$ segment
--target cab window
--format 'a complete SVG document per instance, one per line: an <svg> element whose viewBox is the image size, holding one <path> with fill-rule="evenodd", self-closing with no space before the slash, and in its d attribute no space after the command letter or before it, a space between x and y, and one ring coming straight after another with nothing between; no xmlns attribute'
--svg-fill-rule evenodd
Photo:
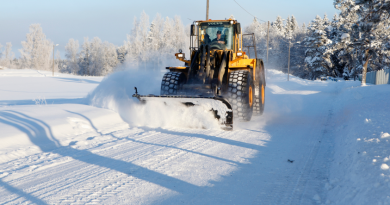
<svg viewBox="0 0 390 205"><path fill-rule="evenodd" d="M233 49L233 25L228 22L204 22L199 25L199 45L209 45L211 49ZM220 35L218 39L218 34Z"/></svg>

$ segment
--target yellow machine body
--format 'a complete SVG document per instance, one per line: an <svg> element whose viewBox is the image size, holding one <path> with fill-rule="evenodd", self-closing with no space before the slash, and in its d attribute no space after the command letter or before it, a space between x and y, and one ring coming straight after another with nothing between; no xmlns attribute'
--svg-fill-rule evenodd
<svg viewBox="0 0 390 205"><path fill-rule="evenodd" d="M235 32L233 39L233 49L216 50L221 56L224 51L232 51L231 59L229 59L229 63L227 73L238 70L246 70L250 71L253 77L253 80L257 81L260 76L256 76L262 71L255 70L260 68L256 66L258 59L256 58L250 58L247 53L243 51L243 35L240 29L239 33ZM219 20L197 21L195 22L196 26L206 22L207 23L214 22L218 23L219 22L228 22L232 24L232 25L239 24L236 20L230 19L225 20ZM191 60L195 50L191 50L191 57L188 61L184 57L184 53L179 53L175 53L176 59L180 60L188 65L191 65ZM183 72L188 77L188 67L184 66L182 67L166 67L173 71ZM204 40L204 34L195 36L195 42L198 44ZM263 62L261 60L260 65L261 63L260 69L264 68ZM200 28L196 28L198 33L200 33ZM211 57L215 53L210 53ZM179 57L180 54L182 54L183 57Z"/></svg>

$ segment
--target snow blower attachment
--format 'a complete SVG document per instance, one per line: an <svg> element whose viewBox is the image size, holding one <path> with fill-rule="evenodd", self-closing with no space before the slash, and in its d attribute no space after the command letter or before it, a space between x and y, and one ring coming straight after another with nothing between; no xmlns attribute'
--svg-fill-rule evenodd
<svg viewBox="0 0 390 205"><path fill-rule="evenodd" d="M160 95L139 95L137 91L133 96L139 99L142 104L148 101L162 101L166 103L175 103L179 102L188 106L201 106L214 112L215 117L228 127L233 128L233 112L234 118L243 121L250 121L253 114L261 116L264 110L265 98L265 73L263 61L257 58L257 52L254 34L241 34L241 30L240 23L232 19L226 20L216 20L196 21L191 25L190 44L190 60L186 60L185 55L181 49L175 55L178 60L184 62L184 66L168 67L169 72L165 73L162 80ZM254 53L256 58L250 58L249 48L254 48ZM241 49L248 48L248 54Z"/></svg>
<svg viewBox="0 0 390 205"><path fill-rule="evenodd" d="M135 91L136 93L131 96L136 98L143 104L152 101L162 102L167 105L174 105L178 103L182 104L188 107L195 106L202 106L205 110L209 110L213 114L215 119L219 121L223 125L222 129L229 130L233 130L233 116L232 107L229 102L225 99L220 97L209 97L197 96L175 95L159 95L161 96L153 95L139 95L135 86Z"/></svg>

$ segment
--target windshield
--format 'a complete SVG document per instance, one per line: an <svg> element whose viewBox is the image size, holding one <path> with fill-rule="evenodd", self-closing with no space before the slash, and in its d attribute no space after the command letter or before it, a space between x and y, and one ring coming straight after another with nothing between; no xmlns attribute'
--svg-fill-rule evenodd
<svg viewBox="0 0 390 205"><path fill-rule="evenodd" d="M199 45L209 45L211 50L212 49L233 49L233 26L228 22L205 22L200 24L199 29L199 41L200 39Z"/></svg>

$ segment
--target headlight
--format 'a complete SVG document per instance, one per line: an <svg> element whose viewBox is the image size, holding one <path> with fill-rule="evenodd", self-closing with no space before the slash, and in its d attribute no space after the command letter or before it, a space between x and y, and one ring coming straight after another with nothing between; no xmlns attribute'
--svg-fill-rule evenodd
<svg viewBox="0 0 390 205"><path fill-rule="evenodd" d="M238 52L237 55L238 57L242 56L242 52Z"/></svg>
<svg viewBox="0 0 390 205"><path fill-rule="evenodd" d="M195 25L198 25L198 22L195 22Z"/></svg>
<svg viewBox="0 0 390 205"><path fill-rule="evenodd" d="M233 24L233 21L230 21L230 24Z"/></svg>
<svg viewBox="0 0 390 205"><path fill-rule="evenodd" d="M179 59L180 58L183 58L185 56L181 53L177 55Z"/></svg>

